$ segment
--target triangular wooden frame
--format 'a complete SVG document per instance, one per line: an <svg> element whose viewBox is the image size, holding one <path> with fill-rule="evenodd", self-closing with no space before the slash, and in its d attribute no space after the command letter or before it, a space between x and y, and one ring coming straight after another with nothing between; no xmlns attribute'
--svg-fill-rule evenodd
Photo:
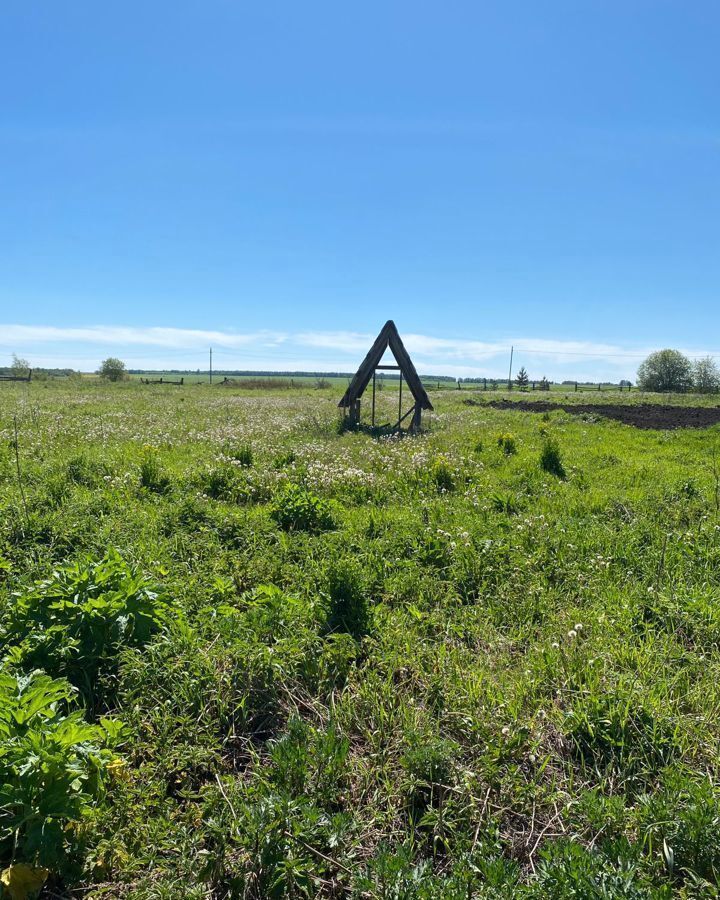
<svg viewBox="0 0 720 900"><path fill-rule="evenodd" d="M411 425L412 431L420 428L421 410L433 410L433 406L427 394L393 321L388 319L359 368L338 405L339 407L350 411L351 420L359 424L359 401L380 363L385 352L389 347L398 365L401 377L405 379L416 404L410 411L414 413ZM403 416L401 411L397 429L409 413Z"/></svg>

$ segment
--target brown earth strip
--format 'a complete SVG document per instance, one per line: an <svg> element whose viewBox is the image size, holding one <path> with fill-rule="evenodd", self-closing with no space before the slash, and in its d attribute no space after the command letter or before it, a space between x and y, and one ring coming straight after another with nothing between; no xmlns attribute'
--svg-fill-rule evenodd
<svg viewBox="0 0 720 900"><path fill-rule="evenodd" d="M488 402L487 406L503 410L514 410L539 413L561 409L569 413L579 415L588 414L606 417L637 428L667 430L681 428L706 428L720 423L720 407L697 407L651 404L569 404L522 400L516 401L496 400Z"/></svg>

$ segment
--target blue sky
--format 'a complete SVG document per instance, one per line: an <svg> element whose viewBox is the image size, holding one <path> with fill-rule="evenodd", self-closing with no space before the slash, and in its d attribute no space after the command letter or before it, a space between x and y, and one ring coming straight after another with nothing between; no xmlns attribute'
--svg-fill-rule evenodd
<svg viewBox="0 0 720 900"><path fill-rule="evenodd" d="M564 2L267 2L37 3L5 0L0 17L0 364L14 350L36 363L92 368L111 351L136 365L201 367L212 343L218 367L352 369L386 318L394 318L424 372L503 375L511 343L533 377L633 377L640 355L659 346L677 346L693 355L720 353L717 312L720 290L720 3L700 0L568 0Z"/></svg>

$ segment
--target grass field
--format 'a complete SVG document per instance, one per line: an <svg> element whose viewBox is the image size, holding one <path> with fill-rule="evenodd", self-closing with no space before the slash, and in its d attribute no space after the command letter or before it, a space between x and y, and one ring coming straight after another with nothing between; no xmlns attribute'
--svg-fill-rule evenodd
<svg viewBox="0 0 720 900"><path fill-rule="evenodd" d="M305 897L412 898L717 898L720 873L720 795L717 784L720 717L720 430L642 431L592 415L555 411L542 415L487 407L483 392L435 391L428 432L411 439L378 438L338 428L339 385L282 391L41 382L0 386L0 897L46 896L150 900ZM379 416L393 417L398 397L390 389L378 395ZM603 394L603 402L628 402L628 394ZM718 404L685 396L679 403Z"/></svg>

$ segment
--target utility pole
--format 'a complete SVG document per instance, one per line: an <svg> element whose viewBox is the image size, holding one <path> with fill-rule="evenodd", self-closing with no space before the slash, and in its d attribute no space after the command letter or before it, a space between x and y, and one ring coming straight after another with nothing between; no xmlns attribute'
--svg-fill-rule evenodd
<svg viewBox="0 0 720 900"><path fill-rule="evenodd" d="M211 385L212 383L212 348L210 348L209 353L209 379Z"/></svg>
<svg viewBox="0 0 720 900"><path fill-rule="evenodd" d="M511 346L510 367L509 371L508 384L508 391L512 391L512 370L513 356L514 348L515 347Z"/></svg>

